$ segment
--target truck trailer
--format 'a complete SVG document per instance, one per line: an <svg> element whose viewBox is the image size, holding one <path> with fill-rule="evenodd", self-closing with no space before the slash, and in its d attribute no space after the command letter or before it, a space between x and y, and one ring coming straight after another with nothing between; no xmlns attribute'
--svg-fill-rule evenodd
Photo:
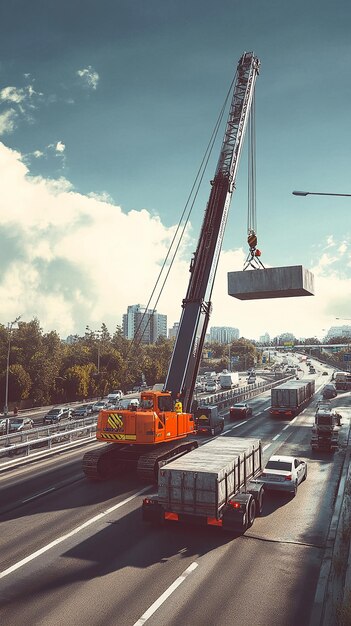
<svg viewBox="0 0 351 626"><path fill-rule="evenodd" d="M302 411L312 398L315 392L315 379L310 380L300 380L288 381L276 387L271 389L271 402L270 413L272 416L293 417Z"/></svg>
<svg viewBox="0 0 351 626"><path fill-rule="evenodd" d="M239 373L237 372L230 372L226 371L228 372L221 372L219 376L219 382L221 389L226 390L231 389L239 385Z"/></svg>
<svg viewBox="0 0 351 626"><path fill-rule="evenodd" d="M218 526L236 533L243 533L253 524L255 517L262 512L264 487L257 479L262 473L262 456L261 441L252 438L226 437L218 437L184 456L168 463L159 470L157 495L145 498L142 507L143 521L159 524L169 521L187 522L200 525Z"/></svg>
<svg viewBox="0 0 351 626"><path fill-rule="evenodd" d="M351 372L337 372L334 374L334 378L335 386L336 390L347 391L351 390Z"/></svg>

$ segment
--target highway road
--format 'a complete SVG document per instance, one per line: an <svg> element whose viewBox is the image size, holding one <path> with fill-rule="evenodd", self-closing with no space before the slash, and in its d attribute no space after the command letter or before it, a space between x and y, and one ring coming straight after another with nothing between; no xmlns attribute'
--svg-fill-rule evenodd
<svg viewBox="0 0 351 626"><path fill-rule="evenodd" d="M227 422L223 436L260 437L263 443L265 459L277 451L298 456L308 461L308 479L300 485L296 498L280 494L266 496L262 515L244 536L233 536L215 528L198 528L170 523L159 529L143 524L141 517L141 503L145 494L154 492L152 485L141 485L133 475L105 483L88 483L81 470L82 449L71 451L0 475L0 622L9 626L24 624L52 626L59 624L119 626L149 625L192 626L301 626L308 625L345 451L344 445L335 455L312 453L309 442L316 400L292 422L272 419L268 412L270 394L267 392L249 402L253 407L253 417L239 422ZM343 415L342 441L345 445L351 408L350 394L342 393L333 402ZM317 389L327 381L318 368L316 379Z"/></svg>

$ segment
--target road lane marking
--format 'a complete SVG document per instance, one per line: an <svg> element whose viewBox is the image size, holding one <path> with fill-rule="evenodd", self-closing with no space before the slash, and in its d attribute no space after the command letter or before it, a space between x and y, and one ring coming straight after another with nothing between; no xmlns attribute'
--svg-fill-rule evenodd
<svg viewBox="0 0 351 626"><path fill-rule="evenodd" d="M134 626L142 626L156 611L176 589L184 582L188 575L194 571L198 566L198 562L193 562L170 586L150 607L140 618L137 622L135 622Z"/></svg>
<svg viewBox="0 0 351 626"><path fill-rule="evenodd" d="M271 443L267 444L262 448L263 452L271 446Z"/></svg>
<svg viewBox="0 0 351 626"><path fill-rule="evenodd" d="M285 430L290 427L290 424L287 424L282 430L284 431Z"/></svg>
<svg viewBox="0 0 351 626"><path fill-rule="evenodd" d="M273 437L272 440L273 441L277 440L280 436L282 434L280 433L279 433Z"/></svg>
<svg viewBox="0 0 351 626"><path fill-rule="evenodd" d="M56 487L53 487L34 495L24 500L22 500L22 504L26 503L42 496L48 493L56 490Z"/></svg>
<svg viewBox="0 0 351 626"><path fill-rule="evenodd" d="M241 425L245 425L243 424L247 423L248 420L246 420L242 422L235 425L230 428L230 430L232 430L241 426Z"/></svg>
<svg viewBox="0 0 351 626"><path fill-rule="evenodd" d="M149 485L121 502L111 507L105 511L93 517L66 534L56 539L8 568L0 573L0 579L3 578L22 567L26 564L40 556L54 547L77 534L82 530L88 527L94 523L102 519L119 508L120 508L145 492L150 489L150 485Z"/></svg>

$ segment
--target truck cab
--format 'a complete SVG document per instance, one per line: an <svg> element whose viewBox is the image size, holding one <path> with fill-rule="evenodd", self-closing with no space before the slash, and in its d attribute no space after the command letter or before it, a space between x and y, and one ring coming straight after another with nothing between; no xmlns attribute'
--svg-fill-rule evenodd
<svg viewBox="0 0 351 626"><path fill-rule="evenodd" d="M213 436L223 431L224 427L224 417L220 416L217 405L199 405L195 411L194 415L195 423L195 427L198 434L208 434Z"/></svg>

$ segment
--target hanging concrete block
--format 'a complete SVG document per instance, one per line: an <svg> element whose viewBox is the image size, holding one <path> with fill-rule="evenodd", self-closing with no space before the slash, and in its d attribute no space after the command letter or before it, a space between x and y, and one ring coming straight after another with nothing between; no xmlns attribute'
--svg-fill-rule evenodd
<svg viewBox="0 0 351 626"><path fill-rule="evenodd" d="M241 300L278 298L314 295L314 276L310 271L300 266L287 266L281 267L231 272L228 272L228 294Z"/></svg>

